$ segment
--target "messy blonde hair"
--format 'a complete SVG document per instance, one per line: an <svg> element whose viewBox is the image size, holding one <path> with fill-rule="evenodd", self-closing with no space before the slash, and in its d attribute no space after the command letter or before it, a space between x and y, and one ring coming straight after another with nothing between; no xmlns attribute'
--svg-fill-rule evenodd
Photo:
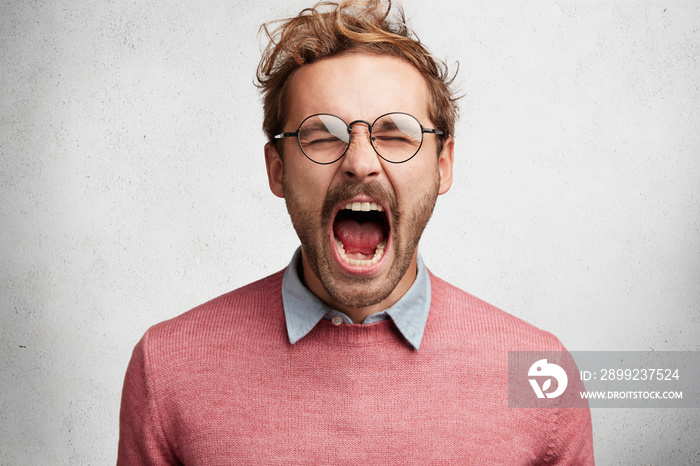
<svg viewBox="0 0 700 466"><path fill-rule="evenodd" d="M432 56L408 27L402 10L399 6L396 18L390 18L391 0L386 0L386 7L383 0L342 0L338 2L322 1L313 7L305 9L296 17L266 23L261 28L269 40L257 69L257 85L262 93L264 114L263 129L271 143L275 143L274 135L282 132L287 115L289 78L295 70L302 66L324 58L352 52L361 52L393 56L404 60L415 66L425 79L430 93L429 116L435 127L443 132L438 149L441 150L443 139L454 134L454 126L458 110L456 103L457 98L449 88L454 78L450 78L446 65Z"/></svg>

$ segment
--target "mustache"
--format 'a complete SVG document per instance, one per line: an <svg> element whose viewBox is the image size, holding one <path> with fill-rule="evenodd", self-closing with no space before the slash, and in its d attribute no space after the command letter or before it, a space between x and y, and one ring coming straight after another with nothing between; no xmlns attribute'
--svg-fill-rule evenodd
<svg viewBox="0 0 700 466"><path fill-rule="evenodd" d="M330 188L327 192L324 201L321 213L322 217L322 221L325 225L331 221L334 208L341 202L353 197L362 195L370 197L379 201L384 205L388 207L391 218L393 224L395 224L400 216L397 199L394 192L377 181L371 181L360 184L345 181L338 185Z"/></svg>

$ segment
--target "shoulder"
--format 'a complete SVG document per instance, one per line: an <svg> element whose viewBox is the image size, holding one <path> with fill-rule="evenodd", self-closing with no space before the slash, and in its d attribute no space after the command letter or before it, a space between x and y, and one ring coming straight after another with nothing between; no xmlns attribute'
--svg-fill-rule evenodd
<svg viewBox="0 0 700 466"><path fill-rule="evenodd" d="M271 328L279 327L284 321L281 287L284 270L224 294L198 306L174 318L157 324L148 329L143 339L143 344L152 347L161 347L166 346L185 347L204 344L209 345L224 341L234 343L239 338L245 336L250 328L259 326L264 323Z"/></svg>
<svg viewBox="0 0 700 466"><path fill-rule="evenodd" d="M431 313L434 323L448 331L458 332L454 337L460 336L475 344L489 346L506 349L510 351L560 351L565 350L562 344L554 335L504 311L450 284L434 275L430 274L432 296L431 297Z"/></svg>

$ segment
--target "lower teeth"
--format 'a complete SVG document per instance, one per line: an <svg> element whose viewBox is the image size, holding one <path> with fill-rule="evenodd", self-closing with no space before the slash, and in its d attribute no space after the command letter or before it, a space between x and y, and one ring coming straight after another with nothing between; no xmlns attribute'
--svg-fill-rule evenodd
<svg viewBox="0 0 700 466"><path fill-rule="evenodd" d="M375 250L374 256L370 259L366 260L360 260L349 258L345 252L344 247L341 241L335 238L337 249L342 260L346 263L350 265L357 266L368 266L376 264L382 257L384 253L387 243L386 239L378 244Z"/></svg>

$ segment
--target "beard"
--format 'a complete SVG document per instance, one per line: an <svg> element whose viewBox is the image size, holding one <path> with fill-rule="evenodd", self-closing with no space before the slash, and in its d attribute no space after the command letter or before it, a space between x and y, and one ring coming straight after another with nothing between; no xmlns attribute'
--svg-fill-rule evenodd
<svg viewBox="0 0 700 466"><path fill-rule="evenodd" d="M302 251L312 271L317 277L328 294L339 304L348 308L364 308L380 303L390 295L404 276L410 266L420 238L432 214L438 194L439 176L436 172L432 184L413 205L399 207L395 192L375 180L361 184L346 182L328 189L321 210L314 208L308 200L303 199L298 190L283 175L283 187L287 208L294 227L302 246ZM341 202L358 195L370 196L389 208L390 222L390 247L392 253L389 266L376 275L369 276L348 274L337 266L330 234L335 206Z"/></svg>

